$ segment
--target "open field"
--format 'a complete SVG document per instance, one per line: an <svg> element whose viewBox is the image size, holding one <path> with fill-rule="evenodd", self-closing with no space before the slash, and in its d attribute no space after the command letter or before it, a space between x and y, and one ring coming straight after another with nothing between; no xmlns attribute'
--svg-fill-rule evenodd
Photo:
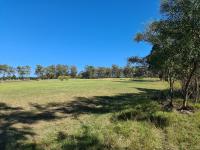
<svg viewBox="0 0 200 150"><path fill-rule="evenodd" d="M94 80L72 79L68 81L51 80L39 81L32 81L10 82L0 83L0 149L52 149L56 150L67 149L65 150L82 149L92 150L101 149L126 149L141 150L168 149L172 150L181 149L200 150L200 114L198 111L192 114L181 114L178 112L167 112L163 111L160 104L162 102L153 100L153 96L160 91L168 87L167 83L153 79L133 80L124 79Z"/></svg>

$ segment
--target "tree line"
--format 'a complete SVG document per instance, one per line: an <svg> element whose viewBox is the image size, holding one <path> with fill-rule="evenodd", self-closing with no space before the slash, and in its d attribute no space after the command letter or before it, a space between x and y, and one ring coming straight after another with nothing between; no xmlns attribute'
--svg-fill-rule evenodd
<svg viewBox="0 0 200 150"><path fill-rule="evenodd" d="M41 65L36 65L34 72L34 74L38 77L30 77L31 71L31 67L29 66L19 66L15 68L11 66L7 65L0 65L0 75L1 79L7 80L8 79L56 79L60 76L69 76L72 78L82 78L86 79L105 78L118 78L125 77L123 78L144 77L156 76L149 71L147 65L143 63L145 62L142 58L136 57L132 57L128 59L128 63L125 67L121 67L117 65L113 65L110 67L97 67L89 65L86 66L83 71L82 71L78 73L77 67L73 65L73 66L64 65L60 64L56 65L51 65L46 67Z"/></svg>
<svg viewBox="0 0 200 150"><path fill-rule="evenodd" d="M200 96L200 0L166 0L161 2L161 19L153 22L149 24L145 31L136 35L135 40L139 42L142 41L147 42L152 44L152 48L151 52L145 59L149 66L149 69L153 72L157 72L160 76L162 78L169 82L170 88L170 105L173 106L174 88L174 83L177 81L181 83L181 92L183 99L182 109L188 109L188 99L193 99L198 100Z"/></svg>
<svg viewBox="0 0 200 150"><path fill-rule="evenodd" d="M7 80L8 79L38 79L36 78L43 79L56 79L60 76L70 76L73 78L77 76L77 67L75 66L71 66L59 64L57 65L52 65L45 67L41 65L36 65L34 72L34 74L38 77L31 77L31 67L27 65L25 66L20 66L14 67L4 64L2 65L0 65L0 75L1 79Z"/></svg>
<svg viewBox="0 0 200 150"><path fill-rule="evenodd" d="M80 72L80 76L83 78L89 78L87 79L98 78L122 78L120 77L126 78L143 77L147 77L154 76L148 71L148 67L143 65L142 66L140 62L137 63L139 64L134 64L136 63L134 62L139 60L134 60L134 61L130 60L133 58L129 58L128 60L128 64L124 67L120 67L117 65L113 65L110 67L102 67L86 66L84 71ZM143 58L136 57L135 58L141 59Z"/></svg>
<svg viewBox="0 0 200 150"><path fill-rule="evenodd" d="M77 67L73 65L73 66L64 65L60 64L56 65L52 65L45 67L41 65L36 65L35 72L35 76L36 74L38 78L43 79L56 79L60 76L72 76L70 77L75 78L77 76L78 70L77 72Z"/></svg>
<svg viewBox="0 0 200 150"><path fill-rule="evenodd" d="M0 73L1 79L21 79L29 77L29 76L31 72L31 67L29 66L20 66L16 67L16 68L5 64L1 65L0 63ZM18 78L17 76L18 74Z"/></svg>

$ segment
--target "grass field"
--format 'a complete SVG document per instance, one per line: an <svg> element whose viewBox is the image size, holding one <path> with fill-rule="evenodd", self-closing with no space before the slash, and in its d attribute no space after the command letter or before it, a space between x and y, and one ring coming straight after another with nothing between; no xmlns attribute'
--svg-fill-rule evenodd
<svg viewBox="0 0 200 150"><path fill-rule="evenodd" d="M167 83L153 79L134 80L122 79L88 80L76 79L67 81L52 80L40 81L21 81L0 83L0 149L27 149L68 150L79 149L88 150L115 149L145 150L166 149L174 150L178 149L191 150L200 150L200 114L198 111L191 114L182 114L178 112L169 112L163 111L160 102L153 100L153 96L161 90L165 90L168 86Z"/></svg>

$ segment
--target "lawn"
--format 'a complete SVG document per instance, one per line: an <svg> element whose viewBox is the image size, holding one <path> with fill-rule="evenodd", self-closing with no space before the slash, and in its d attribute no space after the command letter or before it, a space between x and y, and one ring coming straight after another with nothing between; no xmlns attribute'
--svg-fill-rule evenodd
<svg viewBox="0 0 200 150"><path fill-rule="evenodd" d="M154 100L154 96L158 94L160 90L164 90L168 87L167 83L156 79L143 79L139 80L121 79L99 79L97 80L71 79L67 81L52 80L36 81L24 81L6 82L0 83L0 149L32 149L63 150L84 149L88 150L105 149L122 149L139 150L170 149L200 150L200 114L198 111L191 114L183 114L175 111L171 112L167 112L162 109L161 100Z"/></svg>

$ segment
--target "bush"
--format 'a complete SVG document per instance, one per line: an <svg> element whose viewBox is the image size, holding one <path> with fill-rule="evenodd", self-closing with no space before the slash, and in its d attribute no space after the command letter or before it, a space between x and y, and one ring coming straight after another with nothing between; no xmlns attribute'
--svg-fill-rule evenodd
<svg viewBox="0 0 200 150"><path fill-rule="evenodd" d="M58 79L62 81L64 80L68 80L72 77L68 76L59 76Z"/></svg>

